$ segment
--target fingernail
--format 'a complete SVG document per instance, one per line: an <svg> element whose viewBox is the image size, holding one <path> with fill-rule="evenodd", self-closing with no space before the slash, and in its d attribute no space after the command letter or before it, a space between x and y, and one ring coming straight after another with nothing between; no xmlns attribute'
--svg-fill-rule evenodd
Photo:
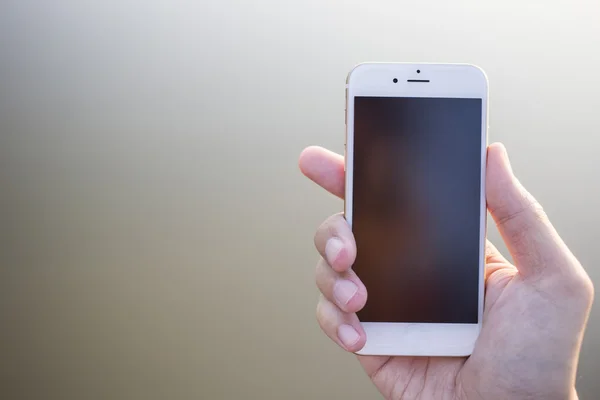
<svg viewBox="0 0 600 400"><path fill-rule="evenodd" d="M356 344L360 339L360 335L352 326L345 324L339 326L338 331L338 337L343 344L348 348L350 348Z"/></svg>
<svg viewBox="0 0 600 400"><path fill-rule="evenodd" d="M333 292L335 298L339 305L346 305L354 296L358 290L357 286L353 281L341 279L336 281Z"/></svg>
<svg viewBox="0 0 600 400"><path fill-rule="evenodd" d="M331 264L334 263L344 246L342 241L335 237L328 240L326 244L325 251L327 257L327 261Z"/></svg>

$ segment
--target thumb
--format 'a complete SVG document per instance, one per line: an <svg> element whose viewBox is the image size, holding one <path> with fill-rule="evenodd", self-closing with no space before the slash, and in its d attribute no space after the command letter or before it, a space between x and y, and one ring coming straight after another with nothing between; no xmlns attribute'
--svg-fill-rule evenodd
<svg viewBox="0 0 600 400"><path fill-rule="evenodd" d="M550 222L540 204L522 185L513 173L505 147L498 142L488 147L486 178L486 194L488 210L491 214L520 273L524 276L542 273L547 274L561 274L573 272L569 270L578 264Z"/></svg>

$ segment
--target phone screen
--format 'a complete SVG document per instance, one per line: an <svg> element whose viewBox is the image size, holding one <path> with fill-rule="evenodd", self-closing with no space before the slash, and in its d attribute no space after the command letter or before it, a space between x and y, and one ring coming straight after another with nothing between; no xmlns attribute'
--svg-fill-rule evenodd
<svg viewBox="0 0 600 400"><path fill-rule="evenodd" d="M368 289L367 305L357 314L362 322L449 323L478 323L481 199L482 98L466 98L354 97L354 131L352 229L357 242L357 258L353 268Z"/></svg>

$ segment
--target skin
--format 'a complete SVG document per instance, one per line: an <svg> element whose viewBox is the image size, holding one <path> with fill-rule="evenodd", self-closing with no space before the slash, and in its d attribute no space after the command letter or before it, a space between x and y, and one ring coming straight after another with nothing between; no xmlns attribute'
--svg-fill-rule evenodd
<svg viewBox="0 0 600 400"><path fill-rule="evenodd" d="M539 203L526 190L514 175L504 145L497 143L488 147L486 186L487 205L515 264L509 263L489 241L486 248L485 301L482 331L471 356L467 358L356 356L373 383L386 399L576 399L575 380L580 348L594 295L593 285L588 275L554 229ZM356 256L356 246L352 232L341 213L328 218L318 229L315 236L315 245L321 256L316 269L316 283L322 294L317 307L317 319L325 334L347 352L356 352L364 346L366 337L355 313L367 302L367 290L351 268ZM344 198L344 157L319 147L309 147L302 152L299 162L300 169L307 177L334 195Z"/></svg>

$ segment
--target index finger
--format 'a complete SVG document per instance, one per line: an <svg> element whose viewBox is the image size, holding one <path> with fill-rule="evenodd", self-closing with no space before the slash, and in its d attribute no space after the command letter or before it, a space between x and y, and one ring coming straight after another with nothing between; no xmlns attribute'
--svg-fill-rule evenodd
<svg viewBox="0 0 600 400"><path fill-rule="evenodd" d="M344 157L338 154L318 146L310 146L303 150L299 158L299 165L300 169L304 175L323 188L334 195L343 199L345 190L345 180Z"/></svg>
<svg viewBox="0 0 600 400"><path fill-rule="evenodd" d="M314 240L316 248L322 256L333 269L338 272L343 272L349 269L356 259L356 245L354 237L350 227L341 213L328 217L321 225L316 232Z"/></svg>

